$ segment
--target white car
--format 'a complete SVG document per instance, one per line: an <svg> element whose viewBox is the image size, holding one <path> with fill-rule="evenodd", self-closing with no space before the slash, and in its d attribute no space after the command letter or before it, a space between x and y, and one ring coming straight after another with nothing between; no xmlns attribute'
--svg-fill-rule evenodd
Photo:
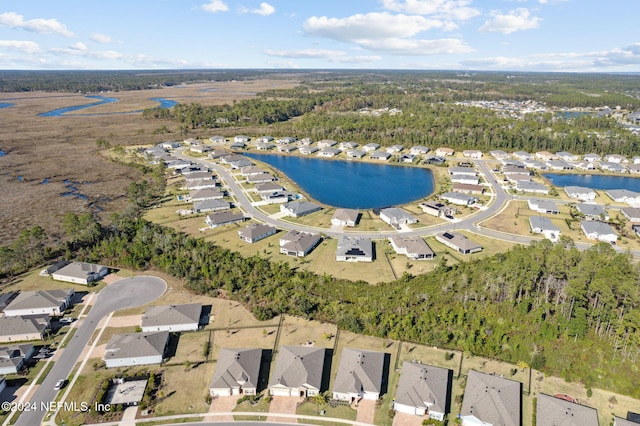
<svg viewBox="0 0 640 426"><path fill-rule="evenodd" d="M66 379L59 379L54 386L55 391L56 390L59 390L63 388L66 384Z"/></svg>

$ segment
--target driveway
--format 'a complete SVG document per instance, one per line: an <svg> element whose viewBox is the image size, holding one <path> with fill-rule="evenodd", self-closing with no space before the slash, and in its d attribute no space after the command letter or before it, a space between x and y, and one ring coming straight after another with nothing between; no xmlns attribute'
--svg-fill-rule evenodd
<svg viewBox="0 0 640 426"><path fill-rule="evenodd" d="M211 404L209 409L209 413L216 413L231 412L235 409L237 405L237 401L242 395L232 395L234 396L222 397L214 397ZM205 422L210 421L234 421L233 416L227 416L206 416L204 419Z"/></svg>
<svg viewBox="0 0 640 426"><path fill-rule="evenodd" d="M375 407L376 401L362 399L358 402L357 413L356 421L369 424L374 424L374 419Z"/></svg>
<svg viewBox="0 0 640 426"><path fill-rule="evenodd" d="M297 405L302 402L302 398L298 397L274 396L270 404L269 413L275 413L296 414ZM298 423L297 419L287 418L282 418L277 416L273 416L269 415L267 418L268 422L297 423Z"/></svg>
<svg viewBox="0 0 640 426"><path fill-rule="evenodd" d="M419 416L396 412L396 413L393 419L393 426L418 426L422 425L422 422L428 417Z"/></svg>

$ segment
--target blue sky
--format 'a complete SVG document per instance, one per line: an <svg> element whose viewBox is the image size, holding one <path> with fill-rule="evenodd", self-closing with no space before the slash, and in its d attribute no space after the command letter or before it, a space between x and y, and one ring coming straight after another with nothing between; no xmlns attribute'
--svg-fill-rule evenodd
<svg viewBox="0 0 640 426"><path fill-rule="evenodd" d="M640 34L638 23L640 3L635 0L232 0L0 0L0 69L183 69L214 68L321 68L424 69L609 72L640 72Z"/></svg>

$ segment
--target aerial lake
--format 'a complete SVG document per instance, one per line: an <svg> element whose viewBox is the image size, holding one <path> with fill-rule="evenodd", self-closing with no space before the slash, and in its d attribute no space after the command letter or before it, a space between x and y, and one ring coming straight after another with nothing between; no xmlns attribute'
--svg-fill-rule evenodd
<svg viewBox="0 0 640 426"><path fill-rule="evenodd" d="M553 185L561 187L572 186L580 186L598 190L619 189L625 189L640 193L640 179L626 176L599 175L593 174L586 175L572 174L544 174L543 176L549 180Z"/></svg>
<svg viewBox="0 0 640 426"><path fill-rule="evenodd" d="M49 117L70 116L75 114L68 114L71 112L119 101L119 98L111 98L95 95L90 96L85 96L85 98L93 99L97 99L98 102L61 108L39 114L40 116ZM174 106L178 103L177 101L169 100L162 98L151 98L149 99L160 103L159 108L170 108ZM141 110L134 111L93 114L82 114L83 116L98 115L130 114L143 112Z"/></svg>
<svg viewBox="0 0 640 426"><path fill-rule="evenodd" d="M415 167L375 164L358 161L329 160L270 154L257 154L249 153L245 155L268 164L279 170L298 185L313 198L324 204L336 207L360 209L379 208L405 204L426 197L434 191L433 173L428 169Z"/></svg>

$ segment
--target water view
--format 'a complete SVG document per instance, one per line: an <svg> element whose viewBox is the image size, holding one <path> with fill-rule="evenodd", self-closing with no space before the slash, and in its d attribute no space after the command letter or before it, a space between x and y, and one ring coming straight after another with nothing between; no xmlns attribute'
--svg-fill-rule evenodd
<svg viewBox="0 0 640 426"><path fill-rule="evenodd" d="M119 98L110 98L102 96L95 95L91 96L84 96L87 98L100 100L93 103L62 108L57 109L39 114L39 116L50 117L68 116L73 114L69 114L67 113L109 103L118 102ZM151 98L149 99L160 103L159 108L170 108L179 103L177 101L160 98ZM140 110L136 110L134 111L91 114L82 114L82 116L94 116L120 114L130 114L143 112Z"/></svg>
<svg viewBox="0 0 640 426"><path fill-rule="evenodd" d="M548 179L556 186L562 187L569 186L580 186L598 190L619 189L626 189L631 191L640 192L640 179L632 177L626 176L598 175L596 174L590 175L568 174L544 174L544 177Z"/></svg>
<svg viewBox="0 0 640 426"><path fill-rule="evenodd" d="M245 155L271 165L285 174L313 198L325 204L336 207L363 209L378 208L405 204L426 197L434 191L434 182L432 173L429 169L413 167L376 164L356 161L330 160L289 156L250 153Z"/></svg>

